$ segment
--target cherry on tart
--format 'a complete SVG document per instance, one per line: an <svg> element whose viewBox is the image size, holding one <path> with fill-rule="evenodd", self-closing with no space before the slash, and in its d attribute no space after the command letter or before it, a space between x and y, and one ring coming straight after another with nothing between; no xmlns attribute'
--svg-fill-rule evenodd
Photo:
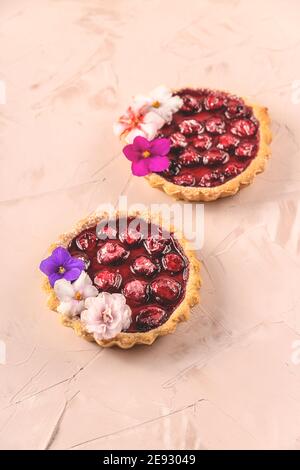
<svg viewBox="0 0 300 470"><path fill-rule="evenodd" d="M199 113L202 109L202 104L201 100L197 99L199 98L193 94L189 94L187 90L187 93L182 94L183 105L181 107L181 111L185 113L192 114Z"/></svg>
<svg viewBox="0 0 300 470"><path fill-rule="evenodd" d="M119 235L119 237L120 241L130 246L138 244L142 239L143 238L142 235L139 230L135 229L126 229L122 231L121 231Z"/></svg>
<svg viewBox="0 0 300 470"><path fill-rule="evenodd" d="M251 183L256 174L264 170L265 164L270 152L269 147L271 140L268 112L266 108L251 104L245 99L224 92L207 89L195 89L187 88L173 92L173 96L179 96L182 100L182 106L172 116L171 121L166 123L158 132L158 138L170 138L171 146L168 156L170 160L170 165L168 169L162 172L151 173L145 177L152 186L163 190L177 199L209 201L235 194L240 188Z"/></svg>
<svg viewBox="0 0 300 470"><path fill-rule="evenodd" d="M101 225L98 227L96 233L97 237L99 240L116 239L117 235L117 231L115 227L107 224L102 225L104 226Z"/></svg>
<svg viewBox="0 0 300 470"><path fill-rule="evenodd" d="M150 255L161 254L171 249L171 246L168 239L163 237L162 234L155 234L151 236L150 236L145 240L144 245L147 251Z"/></svg>
<svg viewBox="0 0 300 470"><path fill-rule="evenodd" d="M120 243L113 241L108 241L98 249L96 249L94 254L96 255L98 263L100 264L106 265L119 264L129 256L129 251L125 249L125 247Z"/></svg>
<svg viewBox="0 0 300 470"><path fill-rule="evenodd" d="M140 310L136 318L136 322L138 330L142 332L149 331L158 327L167 320L166 311L162 308L155 305L150 305L146 307L141 309Z"/></svg>
<svg viewBox="0 0 300 470"><path fill-rule="evenodd" d="M76 260L75 265L82 263L80 278L71 283L67 293L73 287L74 293L72 302L79 302L77 307L86 308L80 314L73 308L72 315L61 312L68 300L60 303L60 290L57 283L50 287L48 280L45 286L50 295L49 307L61 313L62 324L73 328L77 334L89 340L94 340L103 347L117 345L122 348L128 348L138 343L151 344L158 336L167 334L176 328L177 323L188 318L190 308L198 302L198 293L200 285L199 263L193 252L189 250L185 240L175 238L173 233L166 233L159 222L159 217L150 217L146 214L134 214L125 219L121 214L116 220L116 230L112 232L113 239L101 237L102 230L96 229L106 216L93 214L77 226L75 230L62 236L57 246L64 247L68 258ZM99 321L107 322L109 331L115 331L118 325L114 309L120 304L121 309L125 309L127 315L124 328L111 338L105 337L103 325L99 327ZM143 233L131 228L131 224L137 216L143 223ZM108 298L108 306L104 308L100 320L97 316L96 305L101 306ZM82 277L86 282L85 290L79 287ZM93 318L93 331L86 320ZM81 306L80 301L85 302L85 307ZM93 297L85 299L89 294ZM124 231L124 219L126 227Z"/></svg>
<svg viewBox="0 0 300 470"><path fill-rule="evenodd" d="M123 294L124 294L127 300L127 302L133 305L138 305L147 303L148 297L149 297L148 292L149 288L147 282L143 280L134 279L126 283L123 290Z"/></svg>
<svg viewBox="0 0 300 470"><path fill-rule="evenodd" d="M175 280L168 277L161 277L151 282L151 291L156 301L163 305L176 302L176 301L180 295L181 291L181 284Z"/></svg>
<svg viewBox="0 0 300 470"><path fill-rule="evenodd" d="M193 147L198 150L207 150L212 146L213 142L213 141L212 137L206 134L202 134L202 135L195 137L192 141L192 147Z"/></svg>
<svg viewBox="0 0 300 470"><path fill-rule="evenodd" d="M76 243L77 247L79 250L89 252L87 251L93 250L97 243L97 238L96 234L90 231L84 231L78 238L77 236Z"/></svg>
<svg viewBox="0 0 300 470"><path fill-rule="evenodd" d="M187 147L188 143L184 135L180 132L176 132L168 136L170 140L171 144L171 150L172 148L174 152L179 151Z"/></svg>
<svg viewBox="0 0 300 470"><path fill-rule="evenodd" d="M188 136L200 134L204 131L204 127L201 123L194 119L188 119L181 122L178 127L181 134L185 135L183 136Z"/></svg>
<svg viewBox="0 0 300 470"><path fill-rule="evenodd" d="M94 283L98 290L103 292L111 292L119 289L122 282L122 277L120 273L106 270L102 270L95 274L94 279Z"/></svg>
<svg viewBox="0 0 300 470"><path fill-rule="evenodd" d="M201 159L201 154L200 156L199 152L194 149L189 149L187 150L186 150L180 155L178 159L181 164L181 166L187 167L192 166L196 166L200 163Z"/></svg>
<svg viewBox="0 0 300 470"><path fill-rule="evenodd" d="M152 261L149 257L141 255L136 258L132 265L132 271L138 275L148 277L146 278L151 277L159 271L160 267L158 260L156 260Z"/></svg>
<svg viewBox="0 0 300 470"><path fill-rule="evenodd" d="M177 273L183 270L185 266L185 262L183 257L178 254L173 252L174 253L169 253L164 256L163 255L162 262L163 266L166 271L173 273Z"/></svg>

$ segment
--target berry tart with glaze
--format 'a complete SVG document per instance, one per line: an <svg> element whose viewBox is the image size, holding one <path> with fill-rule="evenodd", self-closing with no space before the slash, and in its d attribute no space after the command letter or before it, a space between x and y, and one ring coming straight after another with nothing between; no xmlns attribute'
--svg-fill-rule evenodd
<svg viewBox="0 0 300 470"><path fill-rule="evenodd" d="M267 109L244 99L223 91L188 88L172 91L162 86L152 91L148 96L136 96L133 100L132 104L114 126L114 131L127 145L123 150L126 157L132 161L132 174L146 177L151 186L162 190L175 198L193 201L211 201L219 198L233 195L242 187L250 184L256 175L264 170L270 151L269 146L271 139L270 122ZM142 143L141 138L148 141L149 148ZM161 150L163 142L169 146ZM137 150L143 148L138 159ZM154 152L151 156L151 145L154 145Z"/></svg>
<svg viewBox="0 0 300 470"><path fill-rule="evenodd" d="M77 334L104 347L116 345L122 348L129 348L139 343L150 345L159 336L174 332L178 322L187 320L191 309L199 300L200 277L199 272L200 264L187 242L173 227L164 228L159 215L137 212L126 215L117 212L111 216L106 213L94 213L78 223L74 230L64 234L60 238L50 249L50 256L41 262L40 269L46 276L44 288L49 296L48 306L59 314L62 324L73 328Z"/></svg>

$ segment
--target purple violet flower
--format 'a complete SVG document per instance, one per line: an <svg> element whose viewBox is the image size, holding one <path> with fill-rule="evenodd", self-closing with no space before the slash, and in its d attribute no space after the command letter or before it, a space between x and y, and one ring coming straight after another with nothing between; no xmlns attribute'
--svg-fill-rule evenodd
<svg viewBox="0 0 300 470"><path fill-rule="evenodd" d="M85 266L83 261L77 258L71 256L67 249L63 247L56 247L49 258L43 260L40 264L40 269L43 273L47 275L50 283L53 288L56 281L60 279L65 279L69 281L74 281L79 277Z"/></svg>
<svg viewBox="0 0 300 470"><path fill-rule="evenodd" d="M170 140L166 138L157 138L151 141L141 136L136 136L133 143L125 146L123 152L127 159L132 162L132 173L136 176L144 176L152 172L160 172L165 170L169 167L170 161L167 155L170 150Z"/></svg>

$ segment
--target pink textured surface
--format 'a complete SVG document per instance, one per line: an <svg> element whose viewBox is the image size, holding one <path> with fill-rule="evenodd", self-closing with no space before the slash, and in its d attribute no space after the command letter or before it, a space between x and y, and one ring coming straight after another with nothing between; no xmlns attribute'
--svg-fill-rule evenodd
<svg viewBox="0 0 300 470"><path fill-rule="evenodd" d="M110 449L121 448L236 449L273 448L300 449L300 365L292 362L293 342L300 339L299 305L300 247L299 239L300 203L299 104L292 103L292 82L300 79L299 59L300 47L299 19L300 7L297 1L268 1L143 0L1 0L1 79L6 82L7 104L0 104L1 162L0 204L2 264L0 340L7 344L7 363L0 366L0 447L15 449ZM157 341L152 347L141 347L129 351L103 350L76 337L71 330L61 327L55 315L47 310L37 267L49 244L100 203L109 200L115 204L120 193L126 194L131 202L172 202L169 197L149 187L144 180L131 177L128 162L120 156L120 147L111 130L113 120L121 113L132 94L146 91L163 82L172 87L198 85L223 88L251 98L268 106L273 120L273 155L266 172L258 177L253 185L233 198L206 205L205 244L201 253L204 282L201 307L196 308L190 321L178 328L175 334Z"/></svg>

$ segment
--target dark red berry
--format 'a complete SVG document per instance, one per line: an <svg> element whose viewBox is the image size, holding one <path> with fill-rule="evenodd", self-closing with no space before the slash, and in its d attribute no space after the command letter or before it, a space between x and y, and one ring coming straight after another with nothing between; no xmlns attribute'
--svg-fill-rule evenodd
<svg viewBox="0 0 300 470"><path fill-rule="evenodd" d="M208 119L205 124L206 130L212 134L223 134L225 131L225 122L222 118L218 117L213 117L209 119Z"/></svg>
<svg viewBox="0 0 300 470"><path fill-rule="evenodd" d="M97 259L100 264L116 264L120 263L124 260L129 256L129 251L125 250L122 245L121 245L117 242L107 242L102 246L100 247L97 253Z"/></svg>
<svg viewBox="0 0 300 470"><path fill-rule="evenodd" d="M193 119L189 119L191 120L186 120L182 121L179 125L180 132L184 135L188 136L192 135L199 134L203 131L203 126L197 121Z"/></svg>
<svg viewBox="0 0 300 470"><path fill-rule="evenodd" d="M96 246L97 242L97 237L95 233L87 231L83 233L76 238L76 244L79 249L84 251L88 251L93 249Z"/></svg>
<svg viewBox="0 0 300 470"><path fill-rule="evenodd" d="M135 229L129 227L129 228L125 230L121 233L119 234L119 238L122 243L126 243L127 245L131 246L135 245L141 241L143 237L143 235L139 230Z"/></svg>
<svg viewBox="0 0 300 470"><path fill-rule="evenodd" d="M203 156L203 164L206 165L211 166L223 164L228 162L229 158L229 154L221 150L215 149L213 150L208 150Z"/></svg>
<svg viewBox="0 0 300 470"><path fill-rule="evenodd" d="M225 180L225 177L223 173L218 170L215 170L215 171L209 174L205 174L200 180L200 186L203 187L212 187L221 184L223 184Z"/></svg>
<svg viewBox="0 0 300 470"><path fill-rule="evenodd" d="M237 147L239 143L239 139L231 134L225 134L218 137L217 149L218 148L223 150L227 150L232 149Z"/></svg>
<svg viewBox="0 0 300 470"><path fill-rule="evenodd" d="M186 147L188 143L185 137L182 133L178 132L175 133L170 135L171 147L172 149L177 150L181 149Z"/></svg>
<svg viewBox="0 0 300 470"><path fill-rule="evenodd" d="M200 180L199 185L202 187L211 187L212 185L212 181L211 176L210 174L206 174L202 176Z"/></svg>
<svg viewBox="0 0 300 470"><path fill-rule="evenodd" d="M256 145L252 143L248 142L242 142L235 151L235 155L239 157L240 158L245 158L252 157L255 155L256 151Z"/></svg>
<svg viewBox="0 0 300 470"><path fill-rule="evenodd" d="M182 257L179 255L175 253L168 253L163 257L162 262L164 269L172 273L176 273L180 272L184 268L185 264Z"/></svg>
<svg viewBox="0 0 300 470"><path fill-rule="evenodd" d="M219 109L224 105L226 101L225 96L223 96L218 94L214 94L212 93L207 96L204 101L204 105L206 110L214 110Z"/></svg>
<svg viewBox="0 0 300 470"><path fill-rule="evenodd" d="M181 292L181 286L178 282L173 279L164 277L154 280L151 284L151 291L157 302L164 304L165 303L171 303L177 300Z"/></svg>
<svg viewBox="0 0 300 470"><path fill-rule="evenodd" d="M250 114L251 114L251 109L245 105L243 101L238 99L232 99L228 100L225 114L227 118L245 117L246 116Z"/></svg>
<svg viewBox="0 0 300 470"><path fill-rule="evenodd" d="M175 160L171 160L169 165L168 169L162 172L161 174L167 176L175 176L179 173L181 169L181 165L177 162Z"/></svg>
<svg viewBox="0 0 300 470"><path fill-rule="evenodd" d="M126 283L123 290L123 294L124 294L128 301L134 304L141 304L146 302L148 298L148 285L145 281L139 280L133 280Z"/></svg>
<svg viewBox="0 0 300 470"><path fill-rule="evenodd" d="M175 176L173 179L174 184L176 184L182 186L194 186L196 181L194 176L190 174L183 174L185 175Z"/></svg>
<svg viewBox="0 0 300 470"><path fill-rule="evenodd" d="M137 274L144 275L142 276L150 277L157 273L159 269L159 265L158 264L151 261L152 260L145 256L138 256L140 257L136 258L132 266L133 271Z"/></svg>
<svg viewBox="0 0 300 470"><path fill-rule="evenodd" d="M238 175L243 171L243 167L239 166L235 164L230 164L225 168L224 173L227 177L234 177Z"/></svg>
<svg viewBox="0 0 300 470"><path fill-rule="evenodd" d="M94 284L98 287L100 291L104 291L106 292L111 291L117 289L119 289L120 286L122 281L122 277L120 273L112 272L105 270L106 271L101 271L96 274L94 278Z"/></svg>
<svg viewBox="0 0 300 470"><path fill-rule="evenodd" d="M146 250L151 254L156 254L166 252L170 250L169 241L167 238L164 238L160 235L155 235L150 237L144 242Z"/></svg>
<svg viewBox="0 0 300 470"><path fill-rule="evenodd" d="M238 119L240 120L236 120L232 121L230 131L235 135L237 135L241 137L250 136L254 135L255 134L257 130L257 126L250 120L246 119Z"/></svg>
<svg viewBox="0 0 300 470"><path fill-rule="evenodd" d="M197 136L193 139L192 143L195 148L199 150L206 150L210 148L212 144L212 138L206 134L205 134Z"/></svg>
<svg viewBox="0 0 300 470"><path fill-rule="evenodd" d="M186 166L187 167L197 165L201 160L201 156L194 150L190 148L189 148L183 152L179 157L178 159L182 166Z"/></svg>
<svg viewBox="0 0 300 470"><path fill-rule="evenodd" d="M89 268L90 264L90 260L87 254L83 252L75 251L77 252L70 252L71 256L79 259L83 261L85 266L85 270L87 270Z"/></svg>
<svg viewBox="0 0 300 470"><path fill-rule="evenodd" d="M181 97L183 101L183 104L181 108L181 111L188 113L196 113L200 112L202 108L201 101L197 98L191 95L187 94L182 96Z"/></svg>
<svg viewBox="0 0 300 470"><path fill-rule="evenodd" d="M166 311L161 308L157 306L152 306L150 305L141 309L138 313L136 319L136 326L139 331L148 331L156 328L165 322L167 318Z"/></svg>
<svg viewBox="0 0 300 470"><path fill-rule="evenodd" d="M97 237L101 240L114 239L116 239L117 233L117 231L113 224L111 225L107 224L103 226L101 225L97 226L96 233L97 233Z"/></svg>

